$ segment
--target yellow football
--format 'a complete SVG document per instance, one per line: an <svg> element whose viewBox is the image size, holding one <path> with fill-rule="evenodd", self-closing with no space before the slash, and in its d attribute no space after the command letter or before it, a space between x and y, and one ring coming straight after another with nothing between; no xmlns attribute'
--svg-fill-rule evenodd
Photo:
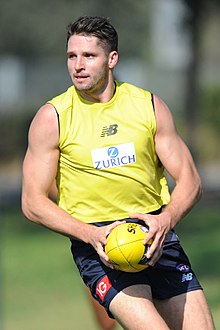
<svg viewBox="0 0 220 330"><path fill-rule="evenodd" d="M116 269L126 272L138 272L143 270L149 267L146 265L147 259L145 255L147 250L154 240L150 239L145 246L143 243L143 241L146 237L148 231L148 227L135 223L128 222L118 226L111 231L107 238L107 243L105 247L105 252L109 258L109 262L114 265Z"/></svg>

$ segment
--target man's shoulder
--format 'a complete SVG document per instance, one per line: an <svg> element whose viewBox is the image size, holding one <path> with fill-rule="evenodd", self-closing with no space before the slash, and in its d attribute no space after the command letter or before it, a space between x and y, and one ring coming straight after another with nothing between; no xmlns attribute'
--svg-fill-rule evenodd
<svg viewBox="0 0 220 330"><path fill-rule="evenodd" d="M138 97L142 98L143 96L145 99L146 95L147 97L151 97L152 94L151 91L148 90L135 85L128 82L125 82L117 81L117 86L118 86L121 93L125 93L129 94L129 95L134 97Z"/></svg>
<svg viewBox="0 0 220 330"><path fill-rule="evenodd" d="M75 91L75 90L74 86L71 86L64 92L56 96L47 102L48 103L53 105L57 111L57 112L61 112L64 111L72 106L73 99Z"/></svg>

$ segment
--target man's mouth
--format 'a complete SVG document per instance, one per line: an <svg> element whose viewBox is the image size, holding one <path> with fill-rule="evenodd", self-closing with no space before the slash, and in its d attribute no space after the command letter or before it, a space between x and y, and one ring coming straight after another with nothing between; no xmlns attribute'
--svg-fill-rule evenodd
<svg viewBox="0 0 220 330"><path fill-rule="evenodd" d="M76 75L75 74L74 79L78 81L83 81L89 77L90 76L84 75Z"/></svg>

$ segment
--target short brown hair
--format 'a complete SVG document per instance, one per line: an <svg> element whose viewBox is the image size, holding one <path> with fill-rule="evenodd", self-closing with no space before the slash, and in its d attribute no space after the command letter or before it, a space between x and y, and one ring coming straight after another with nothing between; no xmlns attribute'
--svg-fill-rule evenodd
<svg viewBox="0 0 220 330"><path fill-rule="evenodd" d="M117 32L110 22L110 19L108 18L96 16L92 17L93 16L82 16L72 23L67 26L67 45L71 36L75 34L80 35L88 35L97 37L100 41L105 49L109 52L114 51L118 51L118 36Z"/></svg>

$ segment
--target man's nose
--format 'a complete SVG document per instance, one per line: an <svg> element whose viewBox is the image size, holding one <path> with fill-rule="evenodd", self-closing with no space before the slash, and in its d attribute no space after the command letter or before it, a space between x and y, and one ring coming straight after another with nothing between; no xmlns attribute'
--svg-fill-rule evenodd
<svg viewBox="0 0 220 330"><path fill-rule="evenodd" d="M76 71L78 71L84 69L85 65L84 67L84 61L82 57L80 56L79 55L76 59L75 66Z"/></svg>

